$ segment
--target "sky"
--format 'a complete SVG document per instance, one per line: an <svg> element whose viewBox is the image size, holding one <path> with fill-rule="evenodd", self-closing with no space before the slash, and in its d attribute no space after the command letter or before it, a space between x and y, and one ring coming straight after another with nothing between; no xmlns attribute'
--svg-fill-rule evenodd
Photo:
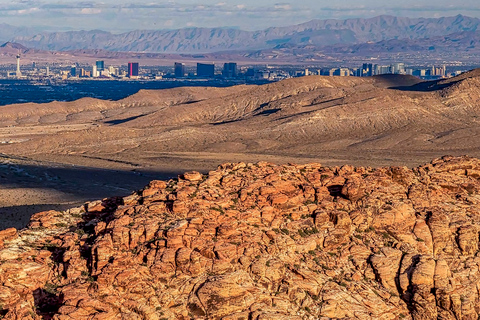
<svg viewBox="0 0 480 320"><path fill-rule="evenodd" d="M404 0L400 1L384 0L294 0L171 0L163 1L141 0L105 0L101 1L51 0L0 0L0 23L4 23L49 31L84 30L99 29L116 33L139 29L173 29L191 27L231 27L247 30L259 30L274 26L284 26L301 23L314 19L327 19L368 18L383 14L412 17L438 17L462 14L480 18L480 0L453 1L449 0Z"/></svg>

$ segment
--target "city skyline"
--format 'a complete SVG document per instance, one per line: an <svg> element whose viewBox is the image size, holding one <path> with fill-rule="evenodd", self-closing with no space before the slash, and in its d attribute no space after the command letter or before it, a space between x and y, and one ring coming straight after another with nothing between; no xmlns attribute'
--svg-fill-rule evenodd
<svg viewBox="0 0 480 320"><path fill-rule="evenodd" d="M478 1L466 0L460 5L453 5L447 0L431 1L420 1L406 0L399 4L385 4L385 1L374 0L358 1L349 0L339 1L334 5L326 1L305 0L300 2L272 0L265 0L261 2L250 0L204 0L200 1L186 0L169 1L154 3L141 0L115 1L111 0L97 1L89 1L23 0L9 1L1 0L0 5L0 22L42 31L92 30L97 29L113 32L123 32L138 29L171 29L193 27L231 27L246 30L259 30L269 27L290 25L316 19L335 19L368 18L380 15L390 15L412 17L432 17L451 16L462 14L474 17L480 17L480 5Z"/></svg>
<svg viewBox="0 0 480 320"><path fill-rule="evenodd" d="M258 66L245 65L239 66L237 62L229 62L223 63L223 68L214 62L204 63L200 62L196 63L196 72L188 72L186 63L175 61L171 69L165 65L147 66L141 71L139 62L128 62L126 70L121 70L123 66L109 65L103 60L97 60L90 66L92 70L85 66L81 66L77 63L73 64L71 68L60 65L55 73L50 73L48 63L45 70L37 68L37 64L33 63L26 75L22 74L20 67L20 55L16 55L16 72L7 72L6 78L13 79L40 80L51 77L60 80L87 78L118 80L123 78L148 80L179 79L215 79L219 80L272 81L279 81L292 77L307 76L311 75L368 77L377 75L394 74L415 76L424 80L433 80L455 76L468 70L457 70L448 73L446 64L439 66L432 63L426 67L415 68L402 62L397 62L389 64L363 63L361 67L340 65L333 67L310 66L313 70L306 66L298 68L291 66ZM152 70L159 67L157 75ZM190 71L193 68L189 66Z"/></svg>

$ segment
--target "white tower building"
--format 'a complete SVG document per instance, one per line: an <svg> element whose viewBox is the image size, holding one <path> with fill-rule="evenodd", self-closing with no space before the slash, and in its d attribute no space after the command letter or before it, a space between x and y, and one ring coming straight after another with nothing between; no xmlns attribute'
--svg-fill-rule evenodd
<svg viewBox="0 0 480 320"><path fill-rule="evenodd" d="M17 54L16 59L17 62L16 77L19 78L22 76L20 69L20 54Z"/></svg>

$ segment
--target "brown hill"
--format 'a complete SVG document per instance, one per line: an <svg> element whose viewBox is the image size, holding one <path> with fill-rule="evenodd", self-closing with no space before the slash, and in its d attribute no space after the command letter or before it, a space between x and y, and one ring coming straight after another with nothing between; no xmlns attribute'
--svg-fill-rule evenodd
<svg viewBox="0 0 480 320"><path fill-rule="evenodd" d="M480 91L478 70L448 80L422 83L412 77L397 76L364 78L315 76L291 79L262 86L241 86L229 88L181 88L158 91L142 91L135 95L117 102L86 99L73 102L53 102L45 105L27 104L1 107L0 120L0 160L6 156L6 168L11 171L10 175L0 177L0 188L9 192L0 194L0 206L10 206L59 203L65 199L80 201L118 194L111 186L112 180L104 180L108 173L97 169L120 170L131 173L120 180L120 185L128 184L127 190L135 189L150 181L140 174L152 173L165 177L182 171L195 170L206 172L216 167L218 163L237 161L254 162L265 160L278 163L320 161L328 165L344 164L377 166L392 165L416 166L433 158L447 154L480 156L480 128L478 124ZM49 195L32 196L32 185L44 185L48 181ZM99 180L92 186L92 177L88 174L73 177L79 166L93 172ZM60 168L46 178L42 168L49 168L53 166ZM24 188L24 197L15 197L15 189Z"/></svg>
<svg viewBox="0 0 480 320"><path fill-rule="evenodd" d="M411 170L404 167L372 168L346 166L328 168L318 164L278 166L264 162L256 164L225 164L206 175L191 171L170 182L152 181L146 188L127 197L105 199L63 212L49 211L33 215L29 228L18 232L11 228L0 233L2 248L0 252L0 313L8 320L57 319L150 319L273 319L477 319L480 306L479 241L480 159L445 157Z"/></svg>
<svg viewBox="0 0 480 320"><path fill-rule="evenodd" d="M171 153L206 152L215 155L232 153L286 155L293 157L340 158L352 155L349 160L364 160L371 164L388 164L389 159L399 160L402 164L417 165L432 155L473 152L478 150L476 118L478 114L478 76L462 76L455 80L424 84L407 77L342 78L330 77L304 77L261 86L243 86L225 89L205 88L184 88L153 92L143 91L120 102L102 101L88 99L67 103L34 104L3 107L0 121L8 130L12 136L22 136L22 142L2 145L0 152L22 156L53 159L74 154L95 155L110 159L132 161L142 166L156 166L149 158L160 154ZM54 131L54 135L44 133ZM29 130L36 131L28 135Z"/></svg>

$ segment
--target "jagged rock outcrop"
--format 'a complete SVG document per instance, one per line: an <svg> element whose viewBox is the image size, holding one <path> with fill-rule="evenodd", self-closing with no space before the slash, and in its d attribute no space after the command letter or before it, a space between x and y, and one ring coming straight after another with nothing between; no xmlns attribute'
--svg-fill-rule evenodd
<svg viewBox="0 0 480 320"><path fill-rule="evenodd" d="M329 168L316 164L279 166L263 162L256 164L225 164L206 175L191 171L171 181L152 181L146 188L127 197L105 199L63 212L49 211L34 215L27 230L10 229L0 232L0 300L3 319L150 319L393 319L478 319L480 309L480 254L479 249L480 205L480 160L466 157L444 157L415 169L396 167L378 169L346 166Z"/></svg>

